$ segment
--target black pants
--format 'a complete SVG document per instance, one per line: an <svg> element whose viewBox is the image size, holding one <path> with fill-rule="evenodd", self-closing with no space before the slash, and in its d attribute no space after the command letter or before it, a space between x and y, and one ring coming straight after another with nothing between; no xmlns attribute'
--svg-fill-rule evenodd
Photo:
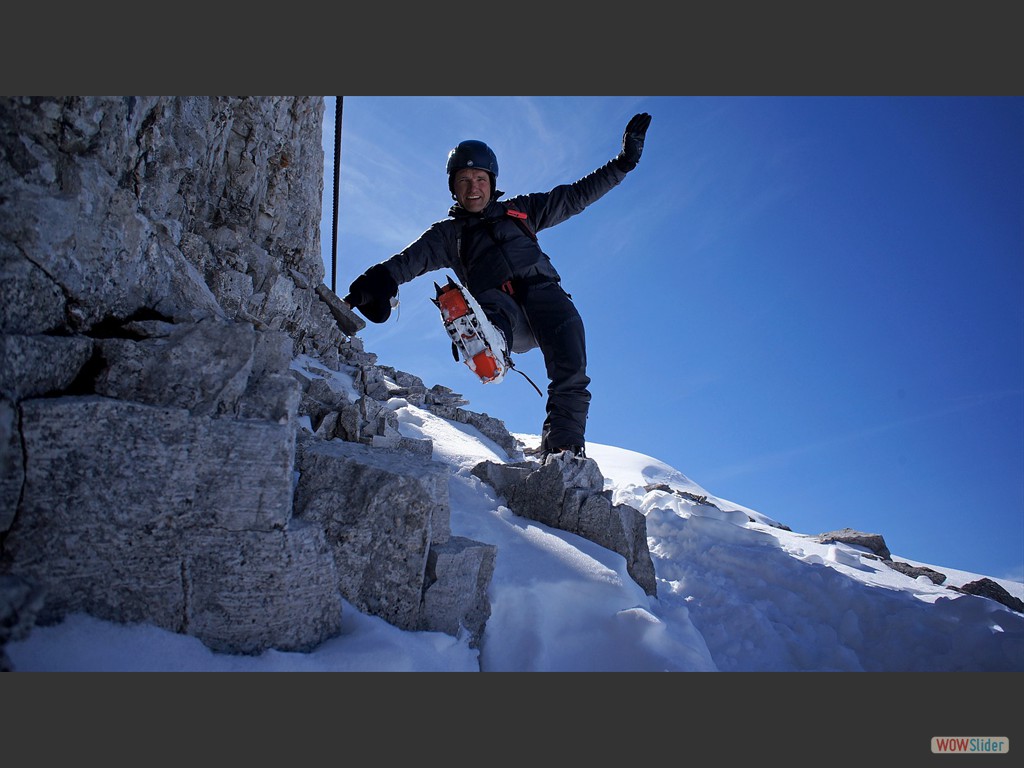
<svg viewBox="0 0 1024 768"><path fill-rule="evenodd" d="M583 321L569 295L554 281L517 288L514 298L499 289L484 290L477 298L486 315L511 341L510 350L515 353L522 353L537 348L542 352L549 381L546 414L541 433L544 447L553 449L574 445L584 447L586 424L591 398L588 386L585 333Z"/></svg>

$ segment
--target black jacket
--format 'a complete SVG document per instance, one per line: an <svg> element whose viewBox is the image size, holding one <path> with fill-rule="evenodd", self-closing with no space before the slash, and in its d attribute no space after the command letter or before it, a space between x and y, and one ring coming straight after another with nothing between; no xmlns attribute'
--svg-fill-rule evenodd
<svg viewBox="0 0 1024 768"><path fill-rule="evenodd" d="M574 183L557 186L548 192L524 194L499 202L500 190L482 212L473 215L456 203L449 211L449 218L432 224L422 235L400 252L382 263L397 283L402 284L428 272L445 268L453 269L461 283L474 293L501 286L506 280L542 277L559 280L558 272L531 234L556 225L581 212L620 183L626 175L612 160ZM526 214L526 230L507 212L507 208Z"/></svg>

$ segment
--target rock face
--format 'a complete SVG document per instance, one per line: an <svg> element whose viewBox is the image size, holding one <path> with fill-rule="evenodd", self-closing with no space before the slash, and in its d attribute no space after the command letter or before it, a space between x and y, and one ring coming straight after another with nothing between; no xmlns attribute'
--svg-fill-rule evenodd
<svg viewBox="0 0 1024 768"><path fill-rule="evenodd" d="M402 628L464 633L478 646L490 610L486 595L494 564L494 547L450 536L446 467L430 461L430 444L402 437L386 401L395 395L481 428L506 447L515 443L499 421L465 412L459 396L378 364L354 334L364 326L324 285L318 228L323 184L321 97L102 97L2 98L0 102L0 622L0 643L79 610L116 622L142 621L197 637L214 650L232 653L309 649L339 632L343 599ZM353 384L348 390L333 388L324 372L345 374Z"/></svg>
<svg viewBox="0 0 1024 768"><path fill-rule="evenodd" d="M421 629L420 610L430 545L446 543L450 537L448 526L448 475L428 458L384 451L356 443L333 440L303 443L301 472L295 494L296 518L327 534L342 590L360 610L375 614L404 629Z"/></svg>

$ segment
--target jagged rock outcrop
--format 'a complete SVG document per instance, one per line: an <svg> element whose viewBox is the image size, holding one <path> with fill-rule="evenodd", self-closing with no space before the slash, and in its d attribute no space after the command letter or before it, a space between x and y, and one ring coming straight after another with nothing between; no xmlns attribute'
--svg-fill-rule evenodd
<svg viewBox="0 0 1024 768"><path fill-rule="evenodd" d="M470 471L501 495L515 514L535 520L551 527L578 534L623 556L630 576L649 595L656 596L656 578L652 559L647 544L646 517L630 505L612 503L610 492L604 491L604 478L594 459L579 460L563 455L555 455L540 463L529 461L503 464L487 461L478 464Z"/></svg>
<svg viewBox="0 0 1024 768"><path fill-rule="evenodd" d="M908 563L900 561L890 560L885 562L888 566L897 571L916 579L922 576L926 577L933 583L937 585L943 584L948 579L946 575L925 566L913 566Z"/></svg>
<svg viewBox="0 0 1024 768"><path fill-rule="evenodd" d="M955 591L965 594L975 595L991 599L1017 612L1024 613L1024 602L1012 595L1004 588L992 579L983 578L965 584L961 587L950 587Z"/></svg>
<svg viewBox="0 0 1024 768"><path fill-rule="evenodd" d="M912 578L924 577L939 586L947 581L947 576L939 571L923 566L914 566L906 562L894 561L882 535L875 533L867 533L848 528L820 534L816 538L823 543L840 542L864 548L889 567ZM961 587L949 586L952 591L980 596L994 600L1015 611L1024 612L1024 603L991 579L984 578L966 584Z"/></svg>
<svg viewBox="0 0 1024 768"><path fill-rule="evenodd" d="M819 534L816 538L821 543L829 543L840 542L865 548L881 559L887 561L891 560L891 554L882 535L875 533L867 533L848 528Z"/></svg>
<svg viewBox="0 0 1024 768"><path fill-rule="evenodd" d="M449 540L447 471L427 458L381 451L358 443L308 440L301 443L302 469L295 491L295 519L313 524L315 528L326 531L345 594L360 609L380 616L403 629L419 629L423 579L431 544Z"/></svg>
<svg viewBox="0 0 1024 768"><path fill-rule="evenodd" d="M23 636L32 622L51 623L76 610L117 622L143 621L198 637L214 650L236 653L308 649L339 631L343 598L404 628L464 633L477 645L490 610L485 595L493 567L493 547L450 536L445 470L430 461L430 442L401 437L389 399L402 395L484 427L505 445L515 444L499 421L463 413L459 396L378 364L355 335L364 324L325 285L318 233L323 185L321 97L2 97L0 101L0 575L0 624ZM350 387L338 390L331 382L334 375L349 376Z"/></svg>

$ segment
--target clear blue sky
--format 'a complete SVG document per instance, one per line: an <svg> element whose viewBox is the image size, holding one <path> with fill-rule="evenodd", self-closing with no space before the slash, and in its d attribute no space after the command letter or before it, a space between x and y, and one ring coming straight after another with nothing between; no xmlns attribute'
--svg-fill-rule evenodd
<svg viewBox="0 0 1024 768"><path fill-rule="evenodd" d="M593 398L587 440L645 453L667 463L709 491L810 534L846 527L882 534L893 551L913 560L1021 580L1024 576L1024 98L997 97L363 97L343 98L337 291L342 296L355 275L398 251L446 213L451 203L444 172L447 153L460 139L479 138L496 150L505 197L574 181L617 154L626 122L637 111L653 115L642 163L619 187L575 218L541 234L541 242L577 303L587 328ZM359 336L379 361L464 394L469 408L502 419L511 431L537 434L544 415L542 398L514 372L499 385L481 385L454 359L431 297L435 272L402 286L400 311L385 325L369 325ZM330 286L335 97L326 98L323 251ZM540 351L517 356L517 366L543 388L546 381Z"/></svg>

